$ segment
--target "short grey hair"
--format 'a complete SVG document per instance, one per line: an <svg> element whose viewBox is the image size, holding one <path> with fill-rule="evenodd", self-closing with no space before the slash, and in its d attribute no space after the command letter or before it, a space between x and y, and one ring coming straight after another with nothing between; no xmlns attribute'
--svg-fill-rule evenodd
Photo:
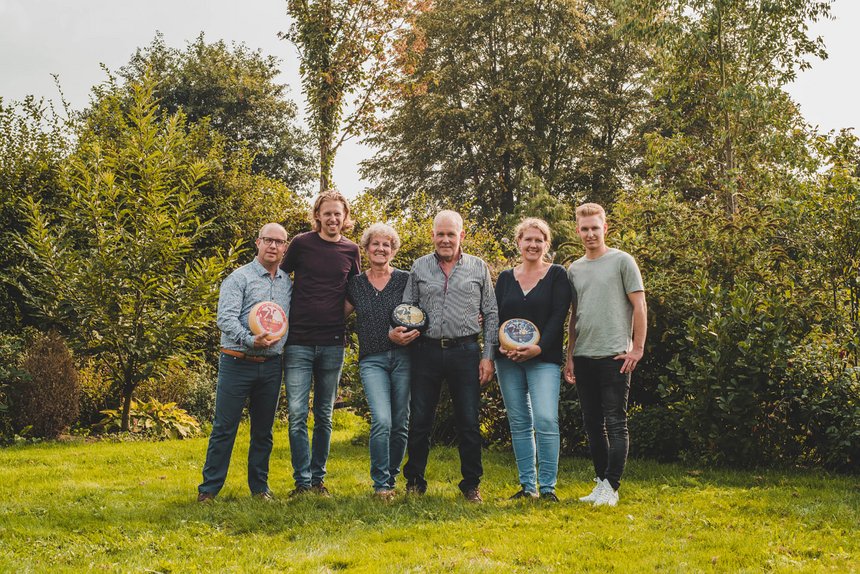
<svg viewBox="0 0 860 574"><path fill-rule="evenodd" d="M391 243L393 251L398 251L400 247L401 243L398 233L393 227L387 224L378 222L365 229L360 240L360 245L363 250L367 250L373 237L378 236L389 239Z"/></svg>
<svg viewBox="0 0 860 574"><path fill-rule="evenodd" d="M463 223L463 219L461 215L455 211L451 210L441 210L435 217L433 221L433 229L435 230L438 224L443 221L448 221L453 222L458 232L463 231L464 224Z"/></svg>

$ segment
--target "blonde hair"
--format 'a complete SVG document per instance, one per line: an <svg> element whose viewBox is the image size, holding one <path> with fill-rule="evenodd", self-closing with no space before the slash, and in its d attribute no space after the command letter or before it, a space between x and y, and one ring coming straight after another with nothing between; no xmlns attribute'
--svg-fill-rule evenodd
<svg viewBox="0 0 860 574"><path fill-rule="evenodd" d="M545 243L545 247L543 257L546 261L551 262L551 258L549 254L550 246L552 238L550 228L546 221L538 218L529 217L522 220L516 227L514 233L516 242L520 241L528 229L537 229L543 237Z"/></svg>
<svg viewBox="0 0 860 574"><path fill-rule="evenodd" d="M600 205L596 203L585 203L576 208L576 219L578 220L583 217L593 216L595 215L599 216L604 223L606 222L606 216L604 208Z"/></svg>
<svg viewBox="0 0 860 574"><path fill-rule="evenodd" d="M401 243L398 233L392 226L384 223L375 223L363 231L359 246L366 252L373 237L378 236L391 240L392 251L398 251Z"/></svg>
<svg viewBox="0 0 860 574"><path fill-rule="evenodd" d="M543 236L544 240L548 247L552 240L550 228L546 221L538 218L529 217L522 220L516 227L514 232L516 241L519 241L523 236L526 230L534 228L538 230Z"/></svg>
<svg viewBox="0 0 860 574"><path fill-rule="evenodd" d="M323 202L328 201L336 201L342 203L344 210L344 217L342 225L342 231L347 232L351 230L354 224L350 216L350 209L348 201L341 193L333 189L329 189L320 193L315 200L313 207L310 213L310 221L315 232L320 232L322 228L321 222L317 218Z"/></svg>

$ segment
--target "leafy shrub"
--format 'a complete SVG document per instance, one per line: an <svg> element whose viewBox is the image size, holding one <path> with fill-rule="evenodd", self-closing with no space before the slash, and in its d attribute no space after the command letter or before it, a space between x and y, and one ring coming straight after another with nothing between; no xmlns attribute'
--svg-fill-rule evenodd
<svg viewBox="0 0 860 574"><path fill-rule="evenodd" d="M15 386L15 426L30 436L51 438L56 437L76 421L79 413L79 402L80 390L72 356L63 338L55 332L47 334L37 334L25 352L22 368L29 376L29 380L19 380Z"/></svg>
<svg viewBox="0 0 860 574"><path fill-rule="evenodd" d="M678 414L666 406L659 404L644 406L640 404L632 404L628 411L628 425L630 437L630 456L642 458L647 457L662 461L673 461L678 459L679 455L686 447L686 433L682 426L678 424Z"/></svg>
<svg viewBox="0 0 860 574"><path fill-rule="evenodd" d="M0 443L10 442L14 435L14 427L12 418L11 399L12 390L24 381L29 380L29 376L20 368L20 358L25 345L21 337L6 333L0 333Z"/></svg>
<svg viewBox="0 0 860 574"><path fill-rule="evenodd" d="M133 400L131 404L129 423L129 432L133 433L149 435L162 439L180 439L193 437L200 432L200 426L196 419L172 402L168 403L162 403L156 399L151 398L147 401L139 403ZM99 426L108 432L117 431L122 428L122 411L117 409L110 409L102 411L105 416Z"/></svg>
<svg viewBox="0 0 860 574"><path fill-rule="evenodd" d="M795 433L803 442L805 462L845 471L858 471L860 460L860 368L850 366L845 359L847 352L831 339L813 336L805 345L798 347L791 365L789 375L795 389L797 398L795 404L796 418Z"/></svg>
<svg viewBox="0 0 860 574"><path fill-rule="evenodd" d="M106 367L96 359L90 358L78 364L78 379L80 391L80 404L79 423L81 427L90 427L101 419L100 413L119 400L119 396L113 396L110 376L106 371Z"/></svg>
<svg viewBox="0 0 860 574"><path fill-rule="evenodd" d="M181 397L178 401L179 406L184 409L199 422L210 422L214 420L217 379L217 375L214 368L207 363L201 362L185 373L187 384Z"/></svg>

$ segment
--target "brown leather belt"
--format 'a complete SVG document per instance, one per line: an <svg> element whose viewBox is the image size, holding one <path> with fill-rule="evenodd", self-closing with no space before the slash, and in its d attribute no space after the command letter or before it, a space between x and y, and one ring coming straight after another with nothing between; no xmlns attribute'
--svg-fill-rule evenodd
<svg viewBox="0 0 860 574"><path fill-rule="evenodd" d="M220 352L226 355L240 359L256 363L263 363L269 360L276 358L278 356L262 356L248 355L240 351L233 350L224 348L220 348Z"/></svg>

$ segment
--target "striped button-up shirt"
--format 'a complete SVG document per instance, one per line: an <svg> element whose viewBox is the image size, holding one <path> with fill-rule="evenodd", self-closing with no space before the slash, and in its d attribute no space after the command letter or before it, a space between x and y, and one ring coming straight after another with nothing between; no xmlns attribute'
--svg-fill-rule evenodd
<svg viewBox="0 0 860 574"><path fill-rule="evenodd" d="M425 335L431 338L456 338L478 334L481 330L479 316L483 313L483 325L484 341L483 358L492 360L498 337L498 311L491 277L488 266L481 258L462 253L448 277L441 269L440 261L435 253L421 257L414 262L403 298L404 302L418 305L428 314L429 326Z"/></svg>
<svg viewBox="0 0 860 574"><path fill-rule="evenodd" d="M217 324L221 332L220 347L246 353L250 355L275 356L281 353L286 340L286 335L269 348L254 349L254 335L250 332L248 318L251 308L259 302L272 301L280 305L289 315L292 283L287 273L279 269L274 279L256 258L253 261L233 271L221 285L217 315Z"/></svg>

